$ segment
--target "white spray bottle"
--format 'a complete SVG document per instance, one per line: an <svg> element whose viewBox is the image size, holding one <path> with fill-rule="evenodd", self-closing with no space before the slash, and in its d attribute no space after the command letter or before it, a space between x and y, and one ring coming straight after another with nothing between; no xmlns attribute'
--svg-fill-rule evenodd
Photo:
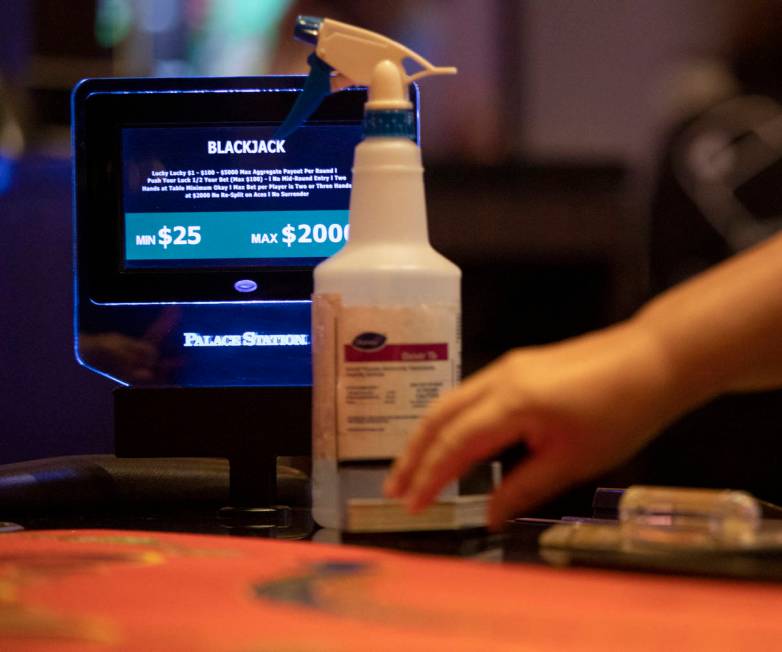
<svg viewBox="0 0 782 652"><path fill-rule="evenodd" d="M313 321L313 517L323 527L350 529L347 514L352 501L382 498L382 482L394 458L402 452L417 421L432 400L459 381L461 352L460 319L460 269L430 247L428 236L421 155L415 139L415 117L409 97L409 84L428 75L456 73L456 68L436 67L404 46L379 34L329 19L299 17L294 35L317 46L309 61L313 69L303 92L280 131L284 136L307 118L327 93L351 85L369 86L369 99L365 106L364 139L355 150L350 207L350 239L344 248L314 270ZM409 58L422 68L409 76L402 63ZM389 523L389 529L406 529L396 524Z"/></svg>

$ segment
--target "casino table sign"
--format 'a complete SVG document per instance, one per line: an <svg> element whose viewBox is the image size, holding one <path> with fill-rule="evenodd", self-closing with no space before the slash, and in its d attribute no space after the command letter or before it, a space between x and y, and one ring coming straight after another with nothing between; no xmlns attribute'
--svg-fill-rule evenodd
<svg viewBox="0 0 782 652"><path fill-rule="evenodd" d="M667 577L609 571L561 569L530 565L500 565L325 544L195 535L102 530L22 531L0 534L0 648L3 652L136 650L262 652L438 651L687 650L729 651L782 648L782 588L774 584Z"/></svg>

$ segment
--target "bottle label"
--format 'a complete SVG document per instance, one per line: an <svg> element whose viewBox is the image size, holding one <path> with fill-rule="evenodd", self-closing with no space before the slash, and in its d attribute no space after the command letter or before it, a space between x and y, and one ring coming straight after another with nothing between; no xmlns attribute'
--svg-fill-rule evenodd
<svg viewBox="0 0 782 652"><path fill-rule="evenodd" d="M313 338L315 389L315 439L325 430L319 420L332 419L335 444L333 451L339 461L394 458L403 451L410 435L429 404L443 392L459 382L461 350L458 306L452 305L427 305L390 307L342 306L338 296L315 295L313 303ZM332 409L321 401L333 402Z"/></svg>

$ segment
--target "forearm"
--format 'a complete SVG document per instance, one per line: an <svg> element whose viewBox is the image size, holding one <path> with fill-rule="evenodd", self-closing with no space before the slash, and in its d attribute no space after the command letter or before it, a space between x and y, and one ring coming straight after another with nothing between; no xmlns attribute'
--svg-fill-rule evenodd
<svg viewBox="0 0 782 652"><path fill-rule="evenodd" d="M655 338L671 372L671 391L677 394L678 409L686 410L722 393L768 389L782 386L782 234L670 290L648 304L631 321Z"/></svg>
<svg viewBox="0 0 782 652"><path fill-rule="evenodd" d="M759 247L733 259L656 298L630 320L604 330L552 345L513 350L439 399L413 433L408 451L398 459L385 488L389 496L404 498L413 510L427 505L440 489L476 462L489 457L514 442L525 441L530 455L506 478L493 497L490 510L492 524L497 526L508 516L547 499L574 482L592 477L632 456L658 431L677 416L722 393L782 386L782 235Z"/></svg>

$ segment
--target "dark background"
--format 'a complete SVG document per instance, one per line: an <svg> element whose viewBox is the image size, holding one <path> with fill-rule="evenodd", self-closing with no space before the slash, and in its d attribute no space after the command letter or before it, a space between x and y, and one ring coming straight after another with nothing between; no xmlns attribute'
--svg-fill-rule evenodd
<svg viewBox="0 0 782 652"><path fill-rule="evenodd" d="M328 15L384 32L402 40L438 64L460 66L459 77L422 81L423 135L431 240L436 247L464 271L464 369L469 374L509 348L554 341L603 326L628 316L651 295L732 253L737 248L722 238L677 187L668 159L679 127L725 95L755 90L776 98L776 90L734 65L740 53L769 37L769 3L747 2L742 15L727 1L683 0L570 2L566 0L478 0L399 2L190 2L6 0L0 4L0 208L0 370L0 463L57 455L112 451L111 383L77 366L72 353L71 177L68 98L73 83L85 76L286 73L301 72L307 48L289 41L289 26L295 13ZM599 483L653 482L745 488L771 500L782 501L782 481L778 481L782 415L777 394L727 398L677 424L630 464ZM552 509L584 510L594 482ZM756 71L774 60L772 45L744 70Z"/></svg>

